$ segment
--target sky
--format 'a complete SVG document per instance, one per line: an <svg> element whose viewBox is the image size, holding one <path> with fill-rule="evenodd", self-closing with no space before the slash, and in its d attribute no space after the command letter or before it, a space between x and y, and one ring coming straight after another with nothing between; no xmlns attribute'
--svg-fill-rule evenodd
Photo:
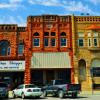
<svg viewBox="0 0 100 100"><path fill-rule="evenodd" d="M88 13L90 14L88 15L96 16L100 16L100 0L0 0L0 24L18 24L20 26L26 26L27 16L34 15L32 16L37 15L49 14L62 15L73 15L71 14L77 15L81 15L83 13L84 15L83 16L87 14Z"/></svg>

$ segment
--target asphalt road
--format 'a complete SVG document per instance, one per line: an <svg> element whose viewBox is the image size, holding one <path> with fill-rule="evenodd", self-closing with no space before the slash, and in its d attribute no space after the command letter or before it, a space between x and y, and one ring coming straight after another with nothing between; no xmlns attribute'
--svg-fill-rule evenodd
<svg viewBox="0 0 100 100"><path fill-rule="evenodd" d="M88 95L84 94L86 95L79 95L78 98L64 97L62 100L100 100L100 94L96 95ZM61 100L60 98L54 97L45 97L47 98L42 98L38 99L34 98L28 98L24 100ZM9 100L22 100L24 99L18 98L14 99L8 99ZM7 99L6 99L6 100L7 100Z"/></svg>

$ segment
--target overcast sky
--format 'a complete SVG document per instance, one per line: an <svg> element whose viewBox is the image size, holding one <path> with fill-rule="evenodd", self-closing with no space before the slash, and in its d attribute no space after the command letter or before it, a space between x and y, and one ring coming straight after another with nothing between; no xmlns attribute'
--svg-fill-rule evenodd
<svg viewBox="0 0 100 100"><path fill-rule="evenodd" d="M81 13L84 13L85 16L87 12L88 13L91 15L100 16L100 0L0 0L0 24L13 24L24 25L25 27L26 23L27 16L32 15L37 15L48 14L65 15L75 14L76 15L81 15Z"/></svg>

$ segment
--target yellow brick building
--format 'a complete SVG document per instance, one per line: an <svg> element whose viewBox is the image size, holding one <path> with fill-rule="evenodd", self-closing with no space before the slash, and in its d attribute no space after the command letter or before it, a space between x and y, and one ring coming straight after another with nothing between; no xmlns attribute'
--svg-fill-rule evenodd
<svg viewBox="0 0 100 100"><path fill-rule="evenodd" d="M74 69L75 83L80 83L82 88L82 91L92 91L90 90L94 89L98 90L98 87L100 90L100 16L76 16L72 15L72 35L73 51L74 65Z"/></svg>

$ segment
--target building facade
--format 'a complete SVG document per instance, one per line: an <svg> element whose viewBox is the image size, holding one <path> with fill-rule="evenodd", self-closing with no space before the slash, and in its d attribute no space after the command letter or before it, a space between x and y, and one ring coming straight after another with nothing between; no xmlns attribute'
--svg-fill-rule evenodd
<svg viewBox="0 0 100 100"><path fill-rule="evenodd" d="M15 83L16 81L16 84L25 83L37 83L42 85L43 84L50 82L50 80L55 79L63 79L67 81L68 82L74 82L73 58L72 43L71 36L72 38L71 27L71 16L66 16L48 15L43 15L39 16L29 16L27 19L27 26L25 27L20 27L16 25L7 25L5 24L0 26L0 58L1 69L2 69L0 73L1 75L1 79L7 80L8 76ZM16 67L11 65L12 63L11 62L15 63ZM5 63L5 66L3 66L3 63Z"/></svg>
<svg viewBox="0 0 100 100"><path fill-rule="evenodd" d="M99 88L100 82L100 32L100 17L98 16L73 16L75 15L70 16L46 15L42 15L40 16L28 16L27 19L27 26L25 27L19 27L18 25L14 24L1 24L0 27L0 80L3 80L17 85L23 83L34 83L44 85L42 84L48 83L53 79L63 79L67 81L67 82L76 83L80 83L83 91L86 90L90 90L93 88Z"/></svg>
<svg viewBox="0 0 100 100"><path fill-rule="evenodd" d="M73 49L74 67L74 71L75 79L76 83L80 83L83 91L87 90L98 89L100 88L100 16L74 16L73 14L72 19L72 37Z"/></svg>

